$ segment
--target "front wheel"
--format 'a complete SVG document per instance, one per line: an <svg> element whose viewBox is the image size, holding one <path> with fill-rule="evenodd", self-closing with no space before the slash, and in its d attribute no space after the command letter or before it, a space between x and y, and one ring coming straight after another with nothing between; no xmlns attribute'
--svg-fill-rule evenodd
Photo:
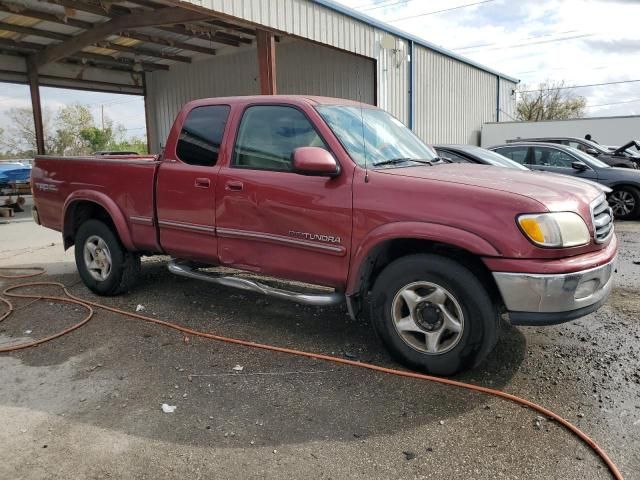
<svg viewBox="0 0 640 480"><path fill-rule="evenodd" d="M640 190L630 186L621 186L619 187L615 187L613 192L609 195L608 200L611 206L614 215L617 219L628 220L635 219L640 216Z"/></svg>
<svg viewBox="0 0 640 480"><path fill-rule="evenodd" d="M103 222L91 219L83 223L78 230L75 239L75 258L78 271L85 285L98 295L111 296L127 292L133 287L140 271L140 256L126 250L112 229Z"/></svg>
<svg viewBox="0 0 640 480"><path fill-rule="evenodd" d="M478 365L494 347L498 338L499 319L497 311L486 289L474 274L462 265L448 258L431 254L417 254L401 258L388 265L377 278L372 292L371 315L374 328L393 356L410 367L438 375L450 375Z"/></svg>

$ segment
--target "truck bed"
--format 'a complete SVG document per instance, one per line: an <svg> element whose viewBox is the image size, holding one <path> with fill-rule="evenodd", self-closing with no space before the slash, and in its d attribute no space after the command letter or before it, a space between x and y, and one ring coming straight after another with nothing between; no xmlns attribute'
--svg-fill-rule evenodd
<svg viewBox="0 0 640 480"><path fill-rule="evenodd" d="M153 155L107 156L99 155L78 157L36 156L32 172L32 187L37 199L36 205L41 225L62 231L66 206L76 198L91 199L104 206L116 206L129 226L133 245L139 250L156 250L157 246L154 222L154 184L156 172L159 165L158 157Z"/></svg>

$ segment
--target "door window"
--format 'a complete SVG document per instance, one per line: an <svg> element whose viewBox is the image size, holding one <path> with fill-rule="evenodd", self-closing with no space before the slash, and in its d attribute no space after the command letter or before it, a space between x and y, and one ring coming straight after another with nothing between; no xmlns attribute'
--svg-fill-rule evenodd
<svg viewBox="0 0 640 480"><path fill-rule="evenodd" d="M184 123L177 143L176 154L179 159L187 164L205 166L213 166L217 161L221 143L230 110L230 106L222 105L197 107L190 111Z"/></svg>
<svg viewBox="0 0 640 480"><path fill-rule="evenodd" d="M527 160L527 155L529 147L524 146L504 147L496 149L495 151L500 154L520 164L528 163Z"/></svg>
<svg viewBox="0 0 640 480"><path fill-rule="evenodd" d="M572 168L572 163L576 161L572 156L562 151L548 147L534 147L534 164L544 166L567 168Z"/></svg>
<svg viewBox="0 0 640 480"><path fill-rule="evenodd" d="M302 112L293 107L264 105L250 107L245 111L240 125L233 158L233 166L244 168L283 171L292 171L292 153L296 148L310 146L327 148L325 143Z"/></svg>

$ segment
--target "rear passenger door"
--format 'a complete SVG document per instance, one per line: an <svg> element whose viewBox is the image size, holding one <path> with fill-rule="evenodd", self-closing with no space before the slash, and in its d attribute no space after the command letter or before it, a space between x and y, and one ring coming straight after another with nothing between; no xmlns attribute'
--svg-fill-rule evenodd
<svg viewBox="0 0 640 480"><path fill-rule="evenodd" d="M217 173L222 154L220 148L224 140L230 107L226 105L207 105L193 108L186 116L176 144L167 146L157 177L156 192L157 215L161 245L166 253L176 257L204 261L217 261L217 242L215 234L215 194Z"/></svg>
<svg viewBox="0 0 640 480"><path fill-rule="evenodd" d="M494 149L495 152L508 158L516 162L529 168L535 169L530 160L530 147L526 146L507 146L505 147L501 147Z"/></svg>

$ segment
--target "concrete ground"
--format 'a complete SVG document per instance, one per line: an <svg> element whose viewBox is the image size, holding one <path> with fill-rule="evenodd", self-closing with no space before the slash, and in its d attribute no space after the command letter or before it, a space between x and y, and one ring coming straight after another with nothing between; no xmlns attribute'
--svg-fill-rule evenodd
<svg viewBox="0 0 640 480"><path fill-rule="evenodd" d="M590 450L555 423L503 400L440 385L195 338L101 311L83 328L37 348L0 355L0 479L205 478L475 478L552 478L575 479L609 478L606 468ZM608 304L595 314L564 325L541 328L504 328L497 348L483 365L457 379L508 391L544 405L578 425L609 453L627 479L640 479L640 265L640 224L628 222L616 225L622 244L616 288ZM172 276L160 258L145 262L140 287L126 296L98 300L130 311L142 304L147 314L201 330L287 347L342 356L399 368L382 349L367 322L352 322L342 309L310 308ZM26 214L0 226L0 266L41 265L49 271L41 280L62 282L81 298L96 299L79 281L71 252L63 253L59 234L34 225ZM82 318L84 311L70 306L47 302L16 301L17 312L0 325L0 345L45 336ZM162 413L163 402L177 407L174 413Z"/></svg>

